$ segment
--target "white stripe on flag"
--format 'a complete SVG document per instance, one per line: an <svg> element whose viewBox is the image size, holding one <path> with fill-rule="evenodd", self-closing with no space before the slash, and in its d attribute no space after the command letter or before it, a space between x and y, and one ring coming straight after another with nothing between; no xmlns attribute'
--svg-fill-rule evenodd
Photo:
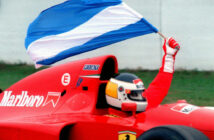
<svg viewBox="0 0 214 140"><path fill-rule="evenodd" d="M39 61L52 57L56 56L59 53L65 50L69 49L73 47L82 45L91 40L105 33L112 31L117 30L131 24L135 23L141 19L143 17L139 17L139 14L136 13L126 5L124 3L120 3L122 4L110 7L109 7L105 9L96 15L88 21L74 29L67 32L61 34L48 36L37 40L30 44L27 51L34 61Z"/></svg>

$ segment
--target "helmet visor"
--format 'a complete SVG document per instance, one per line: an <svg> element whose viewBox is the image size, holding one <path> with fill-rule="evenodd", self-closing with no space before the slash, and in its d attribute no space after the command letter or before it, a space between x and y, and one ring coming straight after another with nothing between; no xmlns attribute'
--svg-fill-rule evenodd
<svg viewBox="0 0 214 140"><path fill-rule="evenodd" d="M146 99L142 96L142 92L143 94L144 90L131 90L131 93L128 94L128 98L131 100L138 101L146 101Z"/></svg>

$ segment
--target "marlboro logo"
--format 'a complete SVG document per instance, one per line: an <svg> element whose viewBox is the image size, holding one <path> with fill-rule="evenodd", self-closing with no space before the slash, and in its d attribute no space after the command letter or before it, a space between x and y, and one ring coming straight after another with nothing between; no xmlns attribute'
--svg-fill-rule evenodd
<svg viewBox="0 0 214 140"><path fill-rule="evenodd" d="M54 106L52 107L56 107L56 106L60 98L61 93L57 92L49 92L43 105L44 106L45 106L50 103Z"/></svg>
<svg viewBox="0 0 214 140"><path fill-rule="evenodd" d="M0 103L0 106L11 107L37 107L37 108L41 106L45 106L49 104L50 103L54 106L52 107L56 107L57 104L60 98L60 93L58 92L48 92L46 98L43 96L37 95L33 95L29 96L28 93L28 91L21 91L23 92L19 95L14 95L13 96L12 91L6 91L5 90L4 95Z"/></svg>

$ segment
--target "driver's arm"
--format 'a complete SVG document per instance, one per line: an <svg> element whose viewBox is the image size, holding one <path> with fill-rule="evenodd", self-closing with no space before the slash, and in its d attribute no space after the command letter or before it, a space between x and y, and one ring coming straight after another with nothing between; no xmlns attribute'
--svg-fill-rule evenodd
<svg viewBox="0 0 214 140"><path fill-rule="evenodd" d="M163 49L165 53L164 57L163 55L162 65L156 77L149 86L147 90L143 93L143 96L147 98L148 104L146 110L155 107L157 107L162 101L167 94L170 87L173 76L174 71L174 67L175 57L179 49L179 44L172 38L171 38L167 41L165 40L163 47Z"/></svg>

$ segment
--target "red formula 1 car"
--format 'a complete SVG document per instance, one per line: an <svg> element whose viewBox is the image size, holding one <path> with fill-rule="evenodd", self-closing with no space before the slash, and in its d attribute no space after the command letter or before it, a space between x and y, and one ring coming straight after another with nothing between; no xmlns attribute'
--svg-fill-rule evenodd
<svg viewBox="0 0 214 140"><path fill-rule="evenodd" d="M196 139L200 140L207 139L214 139L214 111L212 108L200 107L189 104L184 101L178 101L178 103L162 105L144 112L139 112L135 114L136 111L130 106L125 107L126 111L117 110L111 107L106 103L105 94L105 89L107 81L118 72L117 59L113 56L103 56L94 58L81 60L46 69L38 72L18 82L0 94L0 140L26 140L33 139L31 140L51 139L55 140L59 139L86 140L146 140L161 139L166 140L170 139L181 140L186 139L191 140Z"/></svg>

